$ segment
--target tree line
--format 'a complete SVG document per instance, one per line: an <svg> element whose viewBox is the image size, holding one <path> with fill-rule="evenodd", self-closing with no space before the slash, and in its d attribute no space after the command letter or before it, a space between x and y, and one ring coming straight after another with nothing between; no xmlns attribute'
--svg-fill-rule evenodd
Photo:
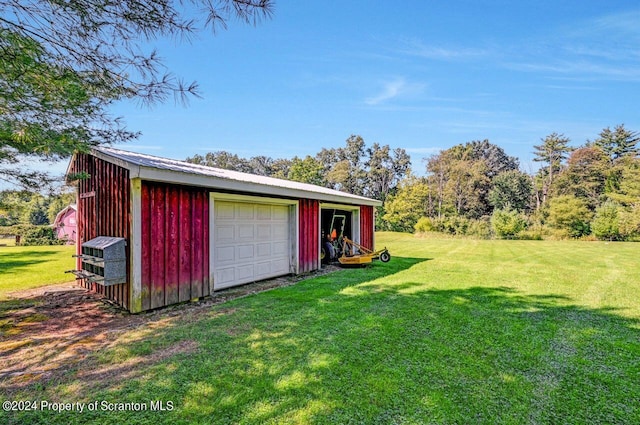
<svg viewBox="0 0 640 425"><path fill-rule="evenodd" d="M627 129L622 124L611 129L605 127L593 141L588 140L578 147L571 147L569 138L554 132L533 147L534 160L542 165L537 172L527 173L521 170L518 158L507 155L503 149L487 140L476 140L451 147L425 159L426 175L421 177L412 174L409 156L405 150L375 143L368 147L360 135L351 135L343 147L322 149L314 156L275 159L263 156L243 158L225 151L212 152L187 158L187 162L314 184L380 200L384 205L377 210L376 225L378 230L436 232L482 237L519 238L568 238L593 237L610 240L640 240L640 161L638 143L640 139L638 133Z"/></svg>
<svg viewBox="0 0 640 425"><path fill-rule="evenodd" d="M384 221L388 229L404 231L440 231L455 234L468 234L481 237L495 236L505 238L593 237L609 240L640 240L640 161L638 143L640 139L637 132L628 130L621 124L612 129L604 128L595 140L588 140L577 148L570 147L570 140L562 134L553 133L542 139L540 144L534 146L534 160L542 165L536 173L525 173L519 169L519 160L506 155L502 149L486 140L469 142L444 150L428 159L426 164L427 176L422 178L410 177L403 181L393 198L386 203Z"/></svg>
<svg viewBox="0 0 640 425"><path fill-rule="evenodd" d="M383 201L395 191L400 181L406 176L410 169L410 157L403 148L392 149L387 145L374 144L368 148L360 135L352 135L347 139L344 147L323 149L314 156L308 155L304 158L295 157L291 159L281 158L275 159L263 156L243 158L225 151L210 152L205 155L195 155L186 159L187 162L220 168L285 179L322 186Z"/></svg>

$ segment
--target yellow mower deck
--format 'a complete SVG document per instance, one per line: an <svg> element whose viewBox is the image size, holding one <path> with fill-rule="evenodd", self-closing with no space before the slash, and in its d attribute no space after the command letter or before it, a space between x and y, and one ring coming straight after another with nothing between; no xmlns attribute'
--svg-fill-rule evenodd
<svg viewBox="0 0 640 425"><path fill-rule="evenodd" d="M373 259L379 259L384 262L389 261L390 256L386 248L377 251L373 251L362 246L352 241L345 236L343 239L343 244L342 255L338 259L339 263L345 265L359 265L372 263ZM357 251L359 254L351 254Z"/></svg>

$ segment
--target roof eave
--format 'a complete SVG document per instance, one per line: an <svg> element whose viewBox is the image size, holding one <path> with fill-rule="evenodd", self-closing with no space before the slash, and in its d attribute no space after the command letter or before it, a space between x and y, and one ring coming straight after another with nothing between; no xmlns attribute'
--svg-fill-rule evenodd
<svg viewBox="0 0 640 425"><path fill-rule="evenodd" d="M345 193L345 196L308 191L292 188L288 188L241 181L198 174L159 169L151 167L139 166L137 176L143 180L182 184L198 186L213 189L260 194L272 196L306 199L315 199L320 201L356 205L381 206L382 202L372 199L361 197L355 197Z"/></svg>

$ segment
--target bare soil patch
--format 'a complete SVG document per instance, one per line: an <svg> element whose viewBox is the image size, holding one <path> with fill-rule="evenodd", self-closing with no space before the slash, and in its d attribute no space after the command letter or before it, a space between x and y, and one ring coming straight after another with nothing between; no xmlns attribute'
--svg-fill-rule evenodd
<svg viewBox="0 0 640 425"><path fill-rule="evenodd" d="M103 297L70 283L42 287L9 294L9 300L0 301L0 389L8 394L36 383L43 384L61 378L68 370L74 370L92 354L111 347L122 334L130 330L152 328L172 319L197 320L203 310L226 301L280 287L292 285L302 280L338 270L336 266L328 266L319 271L302 276L287 276L245 285L217 292L213 296L204 298L196 302L191 302L139 314L130 314ZM196 341L184 341L178 345L148 356L144 363L159 361L175 354L193 351L198 348ZM79 378L88 380L113 379L112 374L121 374L128 365L121 365L116 369L104 368L87 373L79 373Z"/></svg>

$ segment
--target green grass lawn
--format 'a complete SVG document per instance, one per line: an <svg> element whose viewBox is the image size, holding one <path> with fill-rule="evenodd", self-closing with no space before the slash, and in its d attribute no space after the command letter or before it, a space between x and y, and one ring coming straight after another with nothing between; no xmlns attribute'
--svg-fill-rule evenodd
<svg viewBox="0 0 640 425"><path fill-rule="evenodd" d="M172 411L92 411L59 413L40 410L18 414L0 413L0 423L141 423L150 424L225 423L422 424L635 424L640 423L640 274L638 263L639 244L556 241L486 241L443 239L419 239L405 234L381 233L376 235L378 247L386 245L392 254L392 262L363 269L349 269L215 306L197 316L157 315L153 325L127 332L108 350L89 354L85 365L69 371L62 380L15 390L10 399L73 402L139 403L149 408L152 401L172 402Z"/></svg>
<svg viewBox="0 0 640 425"><path fill-rule="evenodd" d="M74 276L63 272L75 268L75 259L71 257L75 252L75 246L66 246L29 246L25 247L7 246L0 246L0 300L5 299L7 294L14 291L33 288L46 285L74 281Z"/></svg>

